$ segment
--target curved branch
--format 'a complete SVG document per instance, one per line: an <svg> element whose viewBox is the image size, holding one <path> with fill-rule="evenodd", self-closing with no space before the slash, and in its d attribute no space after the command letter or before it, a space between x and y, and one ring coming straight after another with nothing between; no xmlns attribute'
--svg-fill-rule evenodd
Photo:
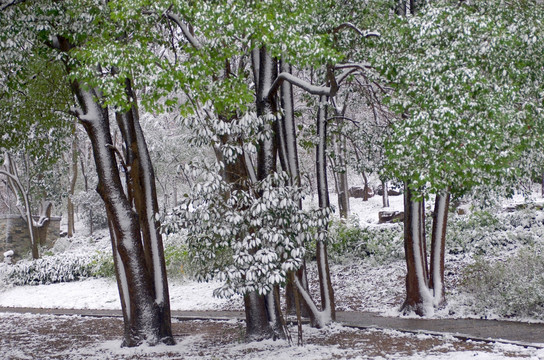
<svg viewBox="0 0 544 360"><path fill-rule="evenodd" d="M287 72L281 72L274 81L271 86L266 95L269 98L275 94L279 89L283 81L287 81L296 86L304 90L313 95L326 96L331 96L331 88L323 86L317 86L310 83L294 76Z"/></svg>
<svg viewBox="0 0 544 360"><path fill-rule="evenodd" d="M337 33L345 29L349 29L353 30L361 36L365 38L372 37L379 37L382 35L378 32L369 31L365 30L363 31L353 24L349 22L347 22L341 24L332 30L333 33Z"/></svg>

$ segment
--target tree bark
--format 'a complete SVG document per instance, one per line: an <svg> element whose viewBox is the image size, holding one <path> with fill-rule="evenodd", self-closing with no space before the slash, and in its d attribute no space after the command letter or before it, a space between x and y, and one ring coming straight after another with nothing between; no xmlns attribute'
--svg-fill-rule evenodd
<svg viewBox="0 0 544 360"><path fill-rule="evenodd" d="M421 316L429 314L432 310L433 303L431 294L428 287L428 276L425 243L424 220L424 207L422 199L415 199L413 192L408 183L405 183L404 202L405 211L404 218L404 243L407 268L406 285L406 298L401 309L406 313L414 312Z"/></svg>
<svg viewBox="0 0 544 360"><path fill-rule="evenodd" d="M292 84L288 82L283 82L280 89L280 101L283 112L282 116L278 122L278 144L280 161L283 169L289 174L290 185L300 187L301 182L297 142L296 127L294 109L294 97ZM288 280L286 286L285 292L286 298L286 310L287 314L293 314L297 313L296 299L299 295L294 293L298 291L292 281ZM308 284L305 261L303 261L302 267L294 273L298 278L305 289L308 290ZM281 60L280 65L280 71L288 73L292 73L292 66ZM301 306L301 315L307 317L309 312L307 306ZM298 208L302 210L302 202L299 200Z"/></svg>
<svg viewBox="0 0 544 360"><path fill-rule="evenodd" d="M390 205L389 201L388 188L388 182L386 181L382 181L382 191L383 189L382 201L383 207L389 207Z"/></svg>
<svg viewBox="0 0 544 360"><path fill-rule="evenodd" d="M429 286L433 291L434 305L439 306L445 302L445 285L444 281L445 259L445 247L446 233L450 196L449 192L438 194L436 196L433 215L433 222L431 244L430 277Z"/></svg>
<svg viewBox="0 0 544 360"><path fill-rule="evenodd" d="M277 60L271 57L265 47L259 48L258 55L255 50L252 55L254 56L253 60L255 79L257 80L256 87L256 104L257 116L265 119L265 130L270 131L272 135L259 142L257 157L257 180L260 181L277 171L277 166L276 161L278 154L278 138L281 137L278 130L278 122L276 116L277 108L276 97L268 97L268 92L273 80L277 77L278 67ZM250 300L254 299L253 308L262 302L255 300L259 297L263 297L266 312L268 320L268 328L263 328L256 334L249 334L250 327L248 323L248 335L253 336L257 335L261 336L268 331L268 337L275 337L285 338L286 334L281 323L281 310L276 306L278 305L273 299L274 293L266 295L270 299L266 302L266 296L256 294L247 298ZM260 319L256 319L263 325ZM260 312L255 311L259 316ZM253 326L250 330L254 331Z"/></svg>
<svg viewBox="0 0 544 360"><path fill-rule="evenodd" d="M317 117L317 130L318 142L316 152L316 160L318 196L319 207L322 211L326 211L330 207L327 176L326 151L327 127L327 96L320 96ZM322 310L328 312L332 321L335 321L335 308L334 293L331 282L326 243L326 236L328 225L327 219L323 219L322 227L318 236L316 251L320 288L322 303Z"/></svg>
<svg viewBox="0 0 544 360"><path fill-rule="evenodd" d="M125 326L123 342L123 346L136 346L145 342L151 345L161 342L168 343L173 343L173 338L164 333L165 329L164 322L170 323L170 318L163 312L157 302L157 294L154 284L154 274L150 272L146 261L149 257L144 246L139 218L146 218L146 214L138 214L124 191L120 177L116 154L111 137L108 111L96 101L99 97L96 91L86 89L77 82L73 80L72 89L81 107L78 116L88 135L92 145L98 179L97 190L104 202L108 219L116 270L116 274L121 301ZM168 298L163 300L168 303Z"/></svg>
<svg viewBox="0 0 544 360"><path fill-rule="evenodd" d="M155 304L158 308L159 326L160 326L159 335L162 341L170 344L174 343L171 329L169 295L162 237L160 230L160 222L156 219L159 211L156 188L154 170L148 150L144 135L139 122L139 114L136 97L132 90L131 82L127 79L125 83L126 87L127 98L131 101L132 105L128 112L116 115L125 145L125 154L127 169L129 169L127 183L131 183L129 189L133 190L129 197L133 202L137 213L142 236L146 266L148 272L151 276L154 292Z"/></svg>

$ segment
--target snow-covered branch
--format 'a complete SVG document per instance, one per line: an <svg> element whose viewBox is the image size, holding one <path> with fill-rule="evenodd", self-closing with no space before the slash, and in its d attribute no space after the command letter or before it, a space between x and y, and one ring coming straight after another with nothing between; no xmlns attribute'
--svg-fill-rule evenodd
<svg viewBox="0 0 544 360"><path fill-rule="evenodd" d="M10 1L0 1L0 11L2 11L6 9L11 6L16 5L20 3L22 3L26 1L27 0L12 0Z"/></svg>
<svg viewBox="0 0 544 360"><path fill-rule="evenodd" d="M190 44L196 49L201 49L202 45L201 44L193 35L186 24L184 24L178 16L173 14L167 14L167 17L179 26L183 34Z"/></svg>
<svg viewBox="0 0 544 360"><path fill-rule="evenodd" d="M328 96L332 95L331 87L319 86L314 85L308 82L296 77L289 73L285 72L281 72L274 81L270 87L266 97L269 97L276 93L283 82L283 81L287 81L296 86L304 90L313 95Z"/></svg>
<svg viewBox="0 0 544 360"><path fill-rule="evenodd" d="M363 37L367 38L368 37L379 37L382 35L378 32L369 31L365 30L361 30L356 26L350 22L346 22L341 24L335 28L333 30L334 33L337 33L345 29L349 29L353 30Z"/></svg>

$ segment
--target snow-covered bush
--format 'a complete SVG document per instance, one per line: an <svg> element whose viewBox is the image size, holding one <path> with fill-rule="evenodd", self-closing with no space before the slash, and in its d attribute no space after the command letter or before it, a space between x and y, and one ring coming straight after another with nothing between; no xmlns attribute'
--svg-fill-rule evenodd
<svg viewBox="0 0 544 360"><path fill-rule="evenodd" d="M494 213L486 210L474 212L466 216L450 216L447 232L447 250L453 254L466 253L494 255L499 252L513 250L520 246L534 244L544 237L544 212L535 208L528 207L511 213Z"/></svg>
<svg viewBox="0 0 544 360"><path fill-rule="evenodd" d="M396 260L402 258L404 254L403 245L403 229L401 224L397 224L385 227L372 227L362 228L359 224L357 217L352 217L346 221L338 219L334 219L330 224L328 234L328 240L330 245L330 249L329 253L333 261L337 262L350 261L354 259L370 258L377 263L382 263L389 260Z"/></svg>
<svg viewBox="0 0 544 360"><path fill-rule="evenodd" d="M476 262L465 269L462 275L461 288L472 295L470 304L476 313L488 315L497 315L507 317L522 317L544 319L544 248L540 246L527 246L521 249L514 255L504 260L491 261L480 257Z"/></svg>
<svg viewBox="0 0 544 360"><path fill-rule="evenodd" d="M235 293L244 294L255 291L264 294L269 292L274 285L285 283L287 272L298 269L301 265L305 252L305 244L311 239L312 227L325 224L328 219L319 211L304 211L299 209L298 204L303 195L301 189L288 185L288 176L283 173L276 173L255 184L231 184L224 181L219 174L221 169L217 168L202 174L204 181L195 185L182 204L167 221L167 229L171 232L178 232L183 228L187 228L187 242L190 256L198 272L198 277L205 280L215 277L225 281L223 286L214 293L219 296L229 296Z"/></svg>
<svg viewBox="0 0 544 360"><path fill-rule="evenodd" d="M83 254L64 253L46 256L40 259L34 260L22 260L12 265L0 264L0 283L16 285L33 285L75 281L90 277L112 277L115 275L112 255L98 252L95 255L91 256Z"/></svg>
<svg viewBox="0 0 544 360"><path fill-rule="evenodd" d="M13 265L0 267L0 272L3 274L4 282L16 285L34 285L73 281L92 276L91 258L80 256L55 255L53 256L44 256L43 258L35 260L22 260Z"/></svg>

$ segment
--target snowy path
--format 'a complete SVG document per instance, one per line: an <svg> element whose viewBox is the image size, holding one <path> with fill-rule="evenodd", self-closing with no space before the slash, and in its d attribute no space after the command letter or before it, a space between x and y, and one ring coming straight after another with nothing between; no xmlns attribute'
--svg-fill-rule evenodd
<svg viewBox="0 0 544 360"><path fill-rule="evenodd" d="M510 321L506 321L471 319L431 319L388 317L381 316L375 313L367 312L349 312L339 311L337 315L337 322L344 326L366 329L384 329L419 334L452 336L464 340L501 342L511 344L544 349L544 323L525 323ZM105 310L51 309L4 307L0 307L0 313L26 313L44 315L73 315L97 317L120 317L122 313L118 310ZM246 317L242 311L177 311L172 311L172 317L178 320L242 320Z"/></svg>

